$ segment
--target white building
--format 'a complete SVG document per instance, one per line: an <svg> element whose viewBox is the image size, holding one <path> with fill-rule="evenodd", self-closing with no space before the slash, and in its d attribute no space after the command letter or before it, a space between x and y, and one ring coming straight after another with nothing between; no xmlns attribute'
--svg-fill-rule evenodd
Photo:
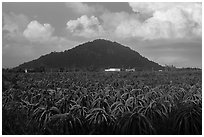
<svg viewBox="0 0 204 137"><path fill-rule="evenodd" d="M113 72L115 71L118 72L122 70L119 68L108 68L110 69L105 69L106 72L110 71Z"/></svg>
<svg viewBox="0 0 204 137"><path fill-rule="evenodd" d="M25 73L28 73L28 71L29 70L25 69Z"/></svg>
<svg viewBox="0 0 204 137"><path fill-rule="evenodd" d="M133 69L125 69L126 72L134 72L135 71L134 67Z"/></svg>

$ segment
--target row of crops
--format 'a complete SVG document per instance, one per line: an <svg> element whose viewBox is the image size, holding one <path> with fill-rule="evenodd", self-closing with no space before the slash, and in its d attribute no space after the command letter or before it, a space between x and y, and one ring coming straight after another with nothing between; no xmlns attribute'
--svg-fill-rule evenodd
<svg viewBox="0 0 204 137"><path fill-rule="evenodd" d="M99 135L107 134L111 135L128 134L138 134L142 135L149 134L202 134L202 81L201 71L184 71L182 72L135 72L129 73L125 72L111 73L98 72L96 73L85 73L80 72L74 73L4 73L2 77L3 78L2 89L2 134L55 134L101 134Z"/></svg>

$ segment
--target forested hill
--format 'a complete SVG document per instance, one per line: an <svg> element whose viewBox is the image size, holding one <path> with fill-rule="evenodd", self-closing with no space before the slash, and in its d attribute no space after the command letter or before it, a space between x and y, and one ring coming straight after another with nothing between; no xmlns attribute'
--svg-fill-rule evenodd
<svg viewBox="0 0 204 137"><path fill-rule="evenodd" d="M157 63L153 62L142 56L137 52L131 49L116 42L114 42L102 39L99 39L79 45L69 50L65 50L64 52L52 52L49 54L42 56L39 58L35 60L21 64L16 68L35 68L39 67L50 68L64 68L68 69L75 68L85 70L99 70L112 67L113 68L135 68L141 70L149 70L153 69L155 70L162 69L163 67Z"/></svg>

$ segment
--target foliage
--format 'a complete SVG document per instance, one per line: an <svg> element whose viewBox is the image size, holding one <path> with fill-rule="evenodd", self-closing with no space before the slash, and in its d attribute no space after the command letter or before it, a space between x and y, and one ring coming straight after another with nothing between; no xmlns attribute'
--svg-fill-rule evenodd
<svg viewBox="0 0 204 137"><path fill-rule="evenodd" d="M116 135L121 134L137 134L141 135L152 134L188 134L198 135L202 134L202 80L201 71L193 71L165 72L131 72L109 73L102 72L82 73L83 72L72 73L3 73L3 81L4 85L2 93L2 134L17 135L34 135L51 134L55 135L62 134L76 134L112 134Z"/></svg>

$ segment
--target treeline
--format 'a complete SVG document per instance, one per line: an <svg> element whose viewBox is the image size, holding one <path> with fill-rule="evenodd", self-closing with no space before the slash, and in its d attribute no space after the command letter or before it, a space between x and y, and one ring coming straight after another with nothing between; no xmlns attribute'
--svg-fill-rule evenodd
<svg viewBox="0 0 204 137"><path fill-rule="evenodd" d="M92 66L86 67L80 68L82 67L70 67L64 68L66 67L56 68L48 68L41 66L40 67L28 68L19 68L19 67L8 69L10 68L4 68L3 67L2 72L15 73L35 73L52 72L100 72L105 71L106 68L99 68ZM191 67L185 68L180 68L168 69L164 68L163 70L155 70L152 68L151 70L147 70L137 67L139 68L134 68L134 70L138 72L141 71L200 71L203 69L197 68L189 68ZM120 68L121 71L124 71L128 68Z"/></svg>

